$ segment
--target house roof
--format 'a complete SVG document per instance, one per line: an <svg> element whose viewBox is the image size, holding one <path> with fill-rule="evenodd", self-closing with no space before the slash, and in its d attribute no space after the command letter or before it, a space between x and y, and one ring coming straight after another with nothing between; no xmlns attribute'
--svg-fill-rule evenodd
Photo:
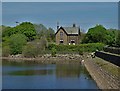
<svg viewBox="0 0 120 91"><path fill-rule="evenodd" d="M68 34L78 34L79 30L79 28L77 27L63 27L63 28L67 33Z"/></svg>
<svg viewBox="0 0 120 91"><path fill-rule="evenodd" d="M63 29L64 32L69 35L78 35L79 33L79 28L77 27L60 27L55 34L57 34L60 29Z"/></svg>

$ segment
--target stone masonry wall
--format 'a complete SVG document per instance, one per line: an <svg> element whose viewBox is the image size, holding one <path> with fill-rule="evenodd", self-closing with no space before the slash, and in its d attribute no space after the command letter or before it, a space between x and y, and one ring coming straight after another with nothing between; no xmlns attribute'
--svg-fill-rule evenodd
<svg viewBox="0 0 120 91"><path fill-rule="evenodd" d="M92 77L96 82L99 88L103 90L110 89L111 89L111 91L114 89L118 90L119 91L120 87L120 82L119 77L114 76L110 74L104 70L99 66L91 59L89 58L90 59L86 59L84 62L84 64L88 71Z"/></svg>

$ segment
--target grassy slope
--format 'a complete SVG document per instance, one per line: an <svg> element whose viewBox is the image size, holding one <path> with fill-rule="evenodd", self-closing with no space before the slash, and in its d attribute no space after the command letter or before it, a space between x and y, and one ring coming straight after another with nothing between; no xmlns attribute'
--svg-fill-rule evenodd
<svg viewBox="0 0 120 91"><path fill-rule="evenodd" d="M94 60L96 64L97 63L100 67L104 69L113 75L118 76L120 71L120 67L117 66L111 63L104 60L100 58L96 57L97 58L93 58L93 62Z"/></svg>

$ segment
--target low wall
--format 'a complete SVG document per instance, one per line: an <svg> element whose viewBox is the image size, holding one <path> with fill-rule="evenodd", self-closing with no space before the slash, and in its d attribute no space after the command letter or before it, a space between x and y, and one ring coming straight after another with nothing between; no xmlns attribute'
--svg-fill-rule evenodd
<svg viewBox="0 0 120 91"><path fill-rule="evenodd" d="M118 55L111 54L103 52L97 51L96 53L95 51L95 56L99 57L114 64L120 67L120 56Z"/></svg>
<svg viewBox="0 0 120 91"><path fill-rule="evenodd" d="M120 54L120 48L112 47L104 47L103 51L104 50L106 52L108 52L116 54Z"/></svg>

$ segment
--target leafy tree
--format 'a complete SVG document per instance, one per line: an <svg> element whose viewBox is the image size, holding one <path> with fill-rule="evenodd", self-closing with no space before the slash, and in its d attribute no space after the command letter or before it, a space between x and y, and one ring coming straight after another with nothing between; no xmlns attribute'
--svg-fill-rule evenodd
<svg viewBox="0 0 120 91"><path fill-rule="evenodd" d="M36 25L38 24L34 24L37 34L37 36L39 39L44 36L46 37L48 42L55 41L55 36L54 35L55 33L53 29L51 28L47 29L43 24Z"/></svg>
<svg viewBox="0 0 120 91"><path fill-rule="evenodd" d="M22 53L22 49L25 44L27 43L26 36L22 34L14 34L10 36L10 40L9 43L11 49L11 53L15 55L15 54L19 54Z"/></svg>
<svg viewBox="0 0 120 91"><path fill-rule="evenodd" d="M36 32L33 24L29 22L24 22L19 25L15 27L15 31L18 33L22 33L23 34L27 37L28 37L28 40L34 40L36 35Z"/></svg>
<svg viewBox="0 0 120 91"><path fill-rule="evenodd" d="M41 39L37 39L33 41L28 43L24 48L22 54L26 57L37 57L39 55L43 54L45 50L45 49L47 46L47 41L45 37L41 37Z"/></svg>
<svg viewBox="0 0 120 91"><path fill-rule="evenodd" d="M29 22L24 22L20 24L15 27L10 28L12 27L8 27L2 26L4 27L3 30L3 37L10 36L14 34L19 34L17 33L22 34L24 34L28 39L28 41L34 40L36 36L36 32L33 24Z"/></svg>
<svg viewBox="0 0 120 91"><path fill-rule="evenodd" d="M54 57L56 56L56 51L57 51L53 46L51 55Z"/></svg>
<svg viewBox="0 0 120 91"><path fill-rule="evenodd" d="M39 52L38 54L39 50L32 44L26 44L28 45L24 46L22 53L24 56L25 57L34 57L38 56Z"/></svg>
<svg viewBox="0 0 120 91"><path fill-rule="evenodd" d="M2 49L2 55L3 57L7 57L11 54L10 49L11 48L7 45L8 46L3 46Z"/></svg>
<svg viewBox="0 0 120 91"><path fill-rule="evenodd" d="M106 37L106 44L110 46L111 46L115 45L115 41L116 31L118 30L114 29L108 29L106 35L105 39Z"/></svg>
<svg viewBox="0 0 120 91"><path fill-rule="evenodd" d="M106 30L102 25L97 25L94 27L89 29L86 35L85 36L84 40L83 38L83 43L95 43L100 42L104 43L105 41L105 35L107 31Z"/></svg>
<svg viewBox="0 0 120 91"><path fill-rule="evenodd" d="M11 29L13 28L6 26L2 25L2 37L10 36L10 32L13 31Z"/></svg>
<svg viewBox="0 0 120 91"><path fill-rule="evenodd" d="M50 27L47 31L47 35L46 35L48 42L54 41L55 43L55 33L53 29L51 28Z"/></svg>
<svg viewBox="0 0 120 91"><path fill-rule="evenodd" d="M118 30L114 29L107 29L105 28L101 25L97 25L94 27L89 29L87 33L84 38L83 37L82 43L97 43L98 42L106 44L112 46L115 44L115 39L116 33L114 33Z"/></svg>
<svg viewBox="0 0 120 91"><path fill-rule="evenodd" d="M117 38L116 39L116 43L118 46L119 48L120 46L120 30L118 30Z"/></svg>

